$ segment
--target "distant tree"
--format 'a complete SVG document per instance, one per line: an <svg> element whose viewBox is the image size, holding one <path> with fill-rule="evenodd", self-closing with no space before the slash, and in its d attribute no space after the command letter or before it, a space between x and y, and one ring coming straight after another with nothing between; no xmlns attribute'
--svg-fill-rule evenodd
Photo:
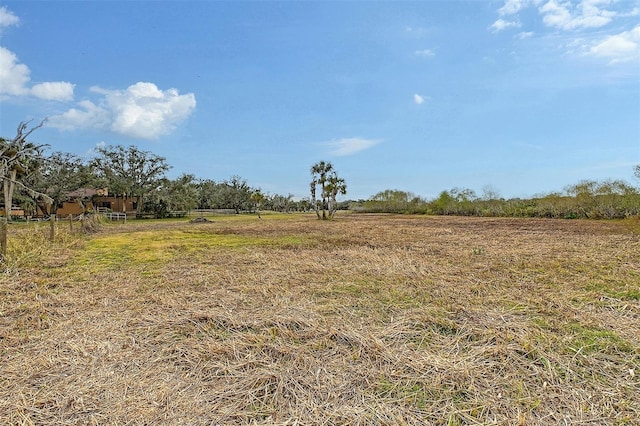
<svg viewBox="0 0 640 426"><path fill-rule="evenodd" d="M362 204L362 208L366 211L375 212L404 213L411 213L424 212L426 204L424 200L412 193L398 190L387 189L376 194Z"/></svg>
<svg viewBox="0 0 640 426"><path fill-rule="evenodd" d="M33 173L36 167L41 164L40 160L42 156L42 148L46 145L36 145L25 140L37 129L43 126L46 121L46 119L30 129L28 129L28 122L22 122L18 125L15 137L11 140L0 138L0 178L3 184L3 195L6 219L11 221L11 210L14 193L16 188L34 198L40 198L49 203L53 200L47 195L28 186L23 182L26 177Z"/></svg>
<svg viewBox="0 0 640 426"><path fill-rule="evenodd" d="M640 165L636 165L634 171L634 176L639 179L640 179Z"/></svg>
<svg viewBox="0 0 640 426"><path fill-rule="evenodd" d="M81 158L73 154L61 152L54 152L50 156L43 159L42 165L33 176L33 184L35 188L51 197L53 201L49 206L45 205L34 198L34 203L38 205L44 214L56 214L57 209L68 199L70 193L91 184L94 179L90 166L86 164Z"/></svg>
<svg viewBox="0 0 640 426"><path fill-rule="evenodd" d="M253 202L257 212L258 218L261 218L260 210L262 205L265 200L265 197L260 190L257 190L252 193L250 197L252 202Z"/></svg>
<svg viewBox="0 0 640 426"><path fill-rule="evenodd" d="M338 208L337 198L336 200L337 195L346 195L347 190L347 186L345 181L343 178L339 178L335 172L330 175L326 188L328 192L328 203L329 217L333 218Z"/></svg>
<svg viewBox="0 0 640 426"><path fill-rule="evenodd" d="M253 192L252 188L247 184L246 180L234 174L229 180L224 181L223 185L224 185L222 193L222 203L225 207L223 208L230 208L234 209L235 213L239 214L241 210L247 209L251 204L251 195Z"/></svg>
<svg viewBox="0 0 640 426"><path fill-rule="evenodd" d="M339 177L330 162L321 161L313 165L311 169L312 180L310 185L311 195L311 203L316 213L318 219L328 219L333 217L337 208L336 198L338 194L346 195L347 186L345 180ZM320 199L317 198L317 192L319 186L320 192Z"/></svg>
<svg viewBox="0 0 640 426"><path fill-rule="evenodd" d="M96 171L109 188L109 192L118 195L134 197L137 203L136 214L143 212L145 195L157 189L164 175L170 168L165 159L150 152L140 150L134 146L125 147L121 146L108 146L97 148L98 156L91 162Z"/></svg>
<svg viewBox="0 0 640 426"><path fill-rule="evenodd" d="M482 196L481 198L486 201L500 200L500 194L498 190L492 185L489 184L482 187Z"/></svg>
<svg viewBox="0 0 640 426"><path fill-rule="evenodd" d="M292 207L293 201L293 195L289 194L286 196L276 194L271 197L271 206L273 210L281 212L289 213Z"/></svg>
<svg viewBox="0 0 640 426"><path fill-rule="evenodd" d="M456 199L447 191L442 191L437 199L430 203L430 207L433 213L443 215L449 215L455 213L455 209Z"/></svg>
<svg viewBox="0 0 640 426"><path fill-rule="evenodd" d="M164 179L162 181L162 185L159 191L160 197L166 204L169 211L189 211L195 208L198 203L198 192L194 174L183 174L174 180Z"/></svg>
<svg viewBox="0 0 640 426"><path fill-rule="evenodd" d="M219 185L215 181L208 179L200 180L196 185L198 196L198 200L197 207L200 209L212 209L217 207L218 189Z"/></svg>
<svg viewBox="0 0 640 426"><path fill-rule="evenodd" d="M312 206L309 200L305 198L300 200L296 203L296 208L298 211L307 212L311 210Z"/></svg>

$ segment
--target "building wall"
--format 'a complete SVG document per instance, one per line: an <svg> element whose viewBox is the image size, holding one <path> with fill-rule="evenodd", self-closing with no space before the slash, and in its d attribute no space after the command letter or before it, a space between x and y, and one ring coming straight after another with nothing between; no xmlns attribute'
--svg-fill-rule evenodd
<svg viewBox="0 0 640 426"><path fill-rule="evenodd" d="M77 201L72 202L63 202L61 206L57 209L56 215L60 217L64 217L70 215L79 215L84 213L84 209L82 204ZM88 210L92 210L94 208L90 202L86 202L84 205Z"/></svg>
<svg viewBox="0 0 640 426"><path fill-rule="evenodd" d="M136 205L134 200L127 198L108 196L102 196L95 198L95 208L107 208L114 212L122 213L123 212L135 212L136 208Z"/></svg>

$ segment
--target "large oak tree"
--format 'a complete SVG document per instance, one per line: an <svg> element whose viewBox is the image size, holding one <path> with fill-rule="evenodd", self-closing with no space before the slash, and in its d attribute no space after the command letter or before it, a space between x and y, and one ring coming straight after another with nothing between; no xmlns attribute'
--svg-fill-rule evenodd
<svg viewBox="0 0 640 426"><path fill-rule="evenodd" d="M109 188L109 193L121 196L135 198L137 204L136 213L141 214L143 210L145 195L158 188L165 174L170 168L165 158L147 151L142 151L134 146L124 147L119 145L100 147L96 149L98 156L93 160L92 165L98 175Z"/></svg>

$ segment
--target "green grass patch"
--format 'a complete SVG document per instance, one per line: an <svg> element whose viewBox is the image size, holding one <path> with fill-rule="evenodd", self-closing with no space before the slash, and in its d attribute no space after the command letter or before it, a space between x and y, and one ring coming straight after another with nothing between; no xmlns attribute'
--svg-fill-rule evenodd
<svg viewBox="0 0 640 426"><path fill-rule="evenodd" d="M634 351L633 345L621 338L612 331L594 328L588 328L578 323L571 323L567 327L571 337L568 347L573 352L579 352L586 355L596 353L613 354L621 352L630 353Z"/></svg>
<svg viewBox="0 0 640 426"><path fill-rule="evenodd" d="M174 259L190 256L194 256L214 250L225 249L229 250L257 246L271 246L275 247L290 246L304 243L304 239L292 236L260 237L228 233L218 233L202 228L197 229L165 229L160 232L156 230L131 232L96 236L86 242L83 252L76 260L79 265L91 266L101 268L117 268L126 265L127 268L135 268L136 265L141 266L163 265Z"/></svg>

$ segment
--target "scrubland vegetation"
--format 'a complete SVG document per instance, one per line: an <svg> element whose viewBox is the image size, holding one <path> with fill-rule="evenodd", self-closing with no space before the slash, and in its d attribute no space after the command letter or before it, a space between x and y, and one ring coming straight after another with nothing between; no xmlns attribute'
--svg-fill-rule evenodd
<svg viewBox="0 0 640 426"><path fill-rule="evenodd" d="M69 234L66 224L58 224L56 243L48 243L49 224L11 224L5 272L0 278L0 424L246 424L461 425L465 424L534 425L563 424L631 425L640 423L640 224L637 219L607 221L352 214L339 213L333 221L317 221L314 215L215 216L210 223L193 224L187 220L133 221L117 225L105 224L93 235Z"/></svg>
<svg viewBox="0 0 640 426"><path fill-rule="evenodd" d="M367 212L407 213L493 217L528 217L573 219L578 218L601 219L616 219L640 215L640 190L622 181L585 181L569 186L564 191L523 199L503 199L493 190L479 196L471 189L454 189L442 192L435 200L427 200L407 192L396 190L386 190L375 195L368 200L352 206L356 211Z"/></svg>

